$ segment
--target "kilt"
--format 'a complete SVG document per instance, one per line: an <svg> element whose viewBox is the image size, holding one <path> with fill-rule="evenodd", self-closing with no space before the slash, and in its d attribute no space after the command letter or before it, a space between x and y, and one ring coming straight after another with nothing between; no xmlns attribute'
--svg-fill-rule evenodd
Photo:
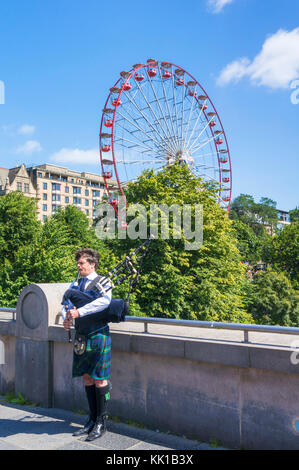
<svg viewBox="0 0 299 470"><path fill-rule="evenodd" d="M87 335L87 340L86 351L81 355L77 355L73 352L73 358L72 377L78 377L87 374L91 377L98 380L102 380L110 378L111 352L111 338L108 324L92 332Z"/></svg>

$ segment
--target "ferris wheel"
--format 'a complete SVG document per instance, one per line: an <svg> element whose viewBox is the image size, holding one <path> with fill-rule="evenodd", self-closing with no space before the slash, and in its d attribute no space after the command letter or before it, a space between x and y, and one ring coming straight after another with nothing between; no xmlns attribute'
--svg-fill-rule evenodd
<svg viewBox="0 0 299 470"><path fill-rule="evenodd" d="M157 171L177 161L183 165L187 165L194 174L204 180L219 183L219 203L225 210L229 210L232 191L232 176L230 154L227 139L219 116L210 98L198 81L182 68L169 62L150 59L145 64L135 64L130 71L121 71L119 79L110 90L102 115L100 130L100 155L102 172L108 196L108 200L114 207L117 213L117 204L121 196L125 201L124 188L127 183L136 180L145 168Z"/></svg>

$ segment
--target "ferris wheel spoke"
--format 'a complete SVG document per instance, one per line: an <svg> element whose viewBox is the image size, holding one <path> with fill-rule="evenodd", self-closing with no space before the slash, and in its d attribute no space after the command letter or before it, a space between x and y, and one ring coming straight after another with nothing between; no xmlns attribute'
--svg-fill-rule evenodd
<svg viewBox="0 0 299 470"><path fill-rule="evenodd" d="M163 149L164 152L165 150L165 146L164 146L159 142L154 139L153 138L149 133L145 131L139 126L135 123L131 121L124 116L120 113L126 121L127 121L132 125L139 131L143 133L154 146L151 147L152 150L156 150L158 148L156 147ZM116 121L117 125L123 129L131 135L132 135L126 128L120 125L120 121ZM135 135L134 134L135 139L143 143L145 143L146 142Z"/></svg>
<svg viewBox="0 0 299 470"><path fill-rule="evenodd" d="M200 111L197 117L195 125L193 127L192 131L190 135L187 143L186 146L188 148L189 143L193 135L197 125L200 118L203 114L203 109L200 109ZM206 103L206 100L203 102Z"/></svg>
<svg viewBox="0 0 299 470"><path fill-rule="evenodd" d="M212 137L206 140L201 142L202 143L193 149L194 153L195 152L200 149L207 145L208 144L213 141L218 137L214 135Z"/></svg>
<svg viewBox="0 0 299 470"><path fill-rule="evenodd" d="M193 142L189 149L190 150L192 149L195 144L195 143L201 136L206 129L207 129L211 122L213 118L211 118L206 124L200 133L197 137Z"/></svg>
<svg viewBox="0 0 299 470"><path fill-rule="evenodd" d="M137 110L139 112L150 127L151 128L153 129L154 133L157 133L160 137L162 142L163 140L163 138L159 132L152 124L144 114L140 108L135 102L136 101L131 100L131 98L128 93L127 96L127 97L129 100L134 106Z"/></svg>
<svg viewBox="0 0 299 470"><path fill-rule="evenodd" d="M144 146L146 145L139 144L134 141L132 141L123 137L124 136L115 136L115 144L121 145L123 147L127 149L135 149L136 147L146 149L147 152L152 152L153 150L154 149ZM130 147L123 142L131 143L134 144Z"/></svg>
<svg viewBox="0 0 299 470"><path fill-rule="evenodd" d="M137 160L133 161L129 160L119 160L118 163L121 164L127 164L131 165L138 164L146 164L151 163L155 164L159 161L158 158L157 159L151 160Z"/></svg>
<svg viewBox="0 0 299 470"><path fill-rule="evenodd" d="M158 117L156 115L150 103L145 96L141 86L140 86L138 82L137 81L137 86L144 99L147 104L149 110L150 110L154 117L157 123L160 123L160 121ZM165 130L162 125L160 126L167 139L169 137L165 131ZM166 119L165 122L165 123L168 129L167 123Z"/></svg>
<svg viewBox="0 0 299 470"><path fill-rule="evenodd" d="M204 177L211 181L215 182L215 183L219 184L219 180L207 173L203 171L199 171L201 172L198 172L198 176L200 177Z"/></svg>
<svg viewBox="0 0 299 470"><path fill-rule="evenodd" d="M160 137L161 141L163 141L168 138L167 134L159 119L154 112L152 107L148 101L147 101L143 92L140 86L137 81L137 86L140 92L143 96L147 104L147 108L144 109L150 109L150 110L154 116L156 121L155 128L152 124L151 126L153 130L154 128L155 133ZM150 123L143 112L144 110L140 108L139 107L135 102L134 99L132 103L133 105L134 103L135 107L137 106L139 112L147 122L149 125ZM160 134L159 129L161 129L164 134L165 138Z"/></svg>
<svg viewBox="0 0 299 470"><path fill-rule="evenodd" d="M166 92L163 78L161 75L161 70L159 67L159 73L162 84L163 92L164 97L168 112L171 123L172 130L172 134L171 134L174 138L175 134L175 133L171 116L172 116L172 113L170 111L169 104ZM176 143L174 139L174 141L177 147L177 141Z"/></svg>
<svg viewBox="0 0 299 470"><path fill-rule="evenodd" d="M191 116L192 115L193 107L195 99L195 89L194 92L192 99L192 103L190 107L189 115L187 124L187 128L185 130L185 136L184 141L182 145L183 150L185 147L185 143L187 136L189 128Z"/></svg>
<svg viewBox="0 0 299 470"><path fill-rule="evenodd" d="M204 147L210 143L213 142L216 136L213 136L213 137L204 141L200 141L202 142L193 149L193 153L196 152Z"/></svg>
<svg viewBox="0 0 299 470"><path fill-rule="evenodd" d="M177 133L173 133L176 135L176 141L179 148L178 133L179 131L178 126L178 122L177 107L175 93L174 75L173 73L172 75L172 80L173 84L172 88L173 92L173 97L174 105L175 115L176 125Z"/></svg>
<svg viewBox="0 0 299 470"><path fill-rule="evenodd" d="M154 150L150 147L148 147L145 145L139 144L134 141L132 141L123 137L124 136L119 136L115 135L115 143L117 143L128 149L135 148L135 147L139 147L147 149L147 152L151 152ZM123 141L134 144L132 147L128 147L127 145L120 143L123 142Z"/></svg>
<svg viewBox="0 0 299 470"><path fill-rule="evenodd" d="M216 171L219 169L215 166L214 165L210 166L206 164L201 164L197 163L193 166L197 169L213 170Z"/></svg>
<svg viewBox="0 0 299 470"><path fill-rule="evenodd" d="M213 152L207 153L201 153L197 155L193 154L195 153L192 154L195 161L195 159L196 159L208 157L217 157L217 152L211 151Z"/></svg>
<svg viewBox="0 0 299 470"><path fill-rule="evenodd" d="M169 129L165 115L161 106L160 101L157 96L157 94L152 81L151 77L149 77L149 82L151 86L152 91L155 98L155 101L158 109L159 109L161 117L165 123L167 127L168 131L168 134L167 139L169 140L172 138L171 133ZM174 144L172 142L172 148L175 155L176 152L176 144L174 141Z"/></svg>
<svg viewBox="0 0 299 470"><path fill-rule="evenodd" d="M184 113L184 104L185 90L183 86L182 89L182 101L181 118L181 133L180 144L182 144L183 129Z"/></svg>

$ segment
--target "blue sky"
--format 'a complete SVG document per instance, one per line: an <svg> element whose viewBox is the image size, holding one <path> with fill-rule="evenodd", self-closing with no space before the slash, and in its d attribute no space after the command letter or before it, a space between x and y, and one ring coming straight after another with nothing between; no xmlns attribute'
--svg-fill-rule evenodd
<svg viewBox="0 0 299 470"><path fill-rule="evenodd" d="M233 198L242 193L274 199L280 209L289 210L299 205L298 190L299 90L299 38L299 0L199 0L195 1L161 0L140 0L105 2L101 0L11 0L2 3L0 10L0 84L5 84L5 103L0 105L0 166L7 168L22 164L55 163L75 169L100 173L97 152L101 112L111 87L118 80L120 71L131 69L133 64L145 62L149 58L173 62L185 69L198 80L214 103L226 133L230 149L232 165Z"/></svg>

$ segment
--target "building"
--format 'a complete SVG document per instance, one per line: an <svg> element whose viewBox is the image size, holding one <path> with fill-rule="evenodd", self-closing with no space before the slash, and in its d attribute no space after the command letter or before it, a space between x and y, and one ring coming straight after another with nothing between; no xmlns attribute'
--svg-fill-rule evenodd
<svg viewBox="0 0 299 470"><path fill-rule="evenodd" d="M73 205L85 213L91 221L95 216L95 207L101 200L105 192L104 178L96 174L85 172L74 171L64 167L46 163L41 165L26 168L24 164L18 167L10 169L0 168L0 196L13 191L21 191L25 196L37 198L37 215L40 220L45 220L45 218L53 214L57 208L69 205ZM115 180L109 178L109 186L113 189L116 184Z"/></svg>

